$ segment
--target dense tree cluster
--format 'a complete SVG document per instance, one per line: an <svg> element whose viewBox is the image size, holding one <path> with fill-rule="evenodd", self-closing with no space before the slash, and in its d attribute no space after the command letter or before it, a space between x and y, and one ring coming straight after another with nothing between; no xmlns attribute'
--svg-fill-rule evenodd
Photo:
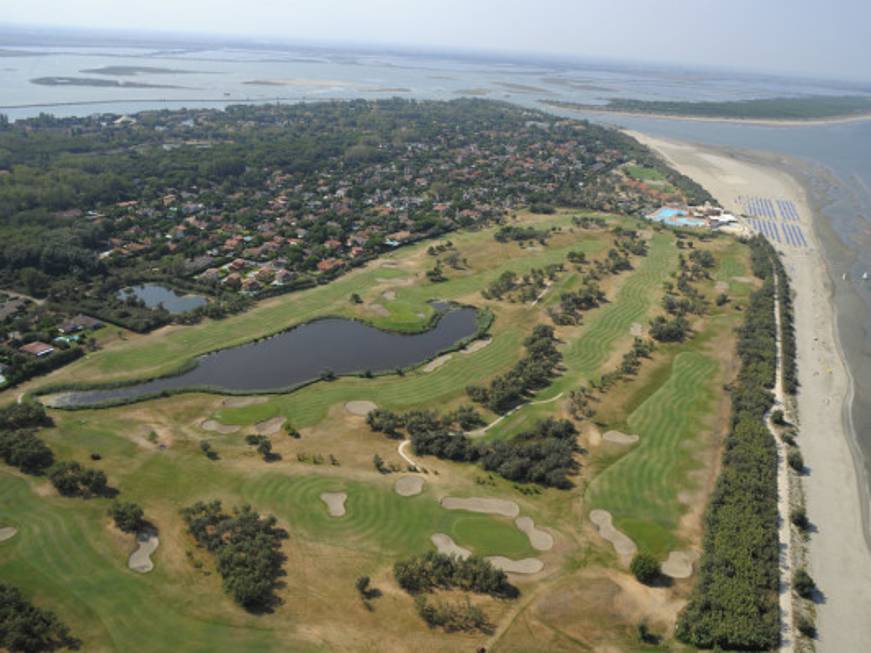
<svg viewBox="0 0 871 653"><path fill-rule="evenodd" d="M556 368L563 356L556 348L556 340L553 328L545 325L537 325L531 335L523 342L528 353L509 372L493 380L488 388L477 386L467 386L467 393L473 401L483 404L495 412L503 413L525 401L529 393L547 386L557 372Z"/></svg>
<svg viewBox="0 0 871 653"><path fill-rule="evenodd" d="M50 448L36 435L35 430L40 427L51 425L51 420L42 404L28 401L8 405L0 410L0 456L6 464L15 467L28 474L38 475L44 473L54 462L54 457Z"/></svg>
<svg viewBox="0 0 871 653"><path fill-rule="evenodd" d="M442 601L434 602L419 594L415 599L415 605L419 615L431 628L440 627L447 632L459 632L480 631L489 632L491 628L490 624L484 612L468 600L455 602Z"/></svg>
<svg viewBox="0 0 871 653"><path fill-rule="evenodd" d="M412 594L428 593L439 589L446 590L457 589L504 598L513 598L519 595L517 588L509 583L506 573L496 568L484 558L473 556L465 559L431 551L394 564L394 577L401 588Z"/></svg>
<svg viewBox="0 0 871 653"><path fill-rule="evenodd" d="M61 622L54 613L34 606L23 597L18 589L5 583L0 583L0 648L13 653L45 653L62 649L79 649L80 643L71 633L68 627Z"/></svg>
<svg viewBox="0 0 871 653"><path fill-rule="evenodd" d="M661 342L681 342L686 339L690 331L690 326L689 322L681 313L671 318L663 316L658 316L651 320L649 328L649 333L652 338Z"/></svg>
<svg viewBox="0 0 871 653"><path fill-rule="evenodd" d="M106 496L112 493L105 473L101 470L85 468L76 462L59 462L51 468L48 475L52 483L61 495L69 497L76 497L89 498L99 496Z"/></svg>
<svg viewBox="0 0 871 653"><path fill-rule="evenodd" d="M688 605L679 617L676 632L679 639L700 648L719 648L733 650L767 650L777 647L780 637L778 599L779 553L777 534L777 455L775 443L765 424L764 416L773 403L771 389L774 383L776 354L774 306L774 254L762 237L750 241L754 273L763 280L763 287L753 293L745 314L745 321L739 332L738 353L742 363L738 378L732 389L733 412L720 475L712 495L705 519L704 551L700 564L699 579Z"/></svg>
<svg viewBox="0 0 871 653"><path fill-rule="evenodd" d="M548 284L556 280L558 273L563 270L562 264L552 264L542 268L534 268L519 278L517 274L511 271L505 271L481 292L482 296L488 299L501 300L507 297L510 301L531 302L536 300Z"/></svg>
<svg viewBox="0 0 871 653"><path fill-rule="evenodd" d="M549 418L539 422L532 431L523 431L509 440L499 441L481 448L480 464L485 470L492 471L511 481L526 483L533 483L567 490L572 486L569 476L577 471L578 465L574 455L580 451L577 442L577 431L573 423L567 420L555 420Z"/></svg>
<svg viewBox="0 0 871 653"><path fill-rule="evenodd" d="M507 225L501 227L495 232L494 237L496 240L503 243L511 241L521 242L534 241L544 244L551 233L546 230L539 229L529 226L523 226Z"/></svg>
<svg viewBox="0 0 871 653"><path fill-rule="evenodd" d="M509 440L494 442L476 442L455 427L466 429L480 425L482 420L479 414L469 407L462 407L455 412L442 417L431 411L414 411L401 415L382 410L370 412L369 425L375 431L385 432L389 437L402 437L401 428L406 431L411 441L414 452L419 455L429 455L458 462L477 462L487 471L492 471L509 480L522 483L532 483L565 489L571 487L569 476L577 471L578 465L574 455L580 451L577 442L577 431L572 422L565 420L546 419L539 422L530 430L521 433Z"/></svg>
<svg viewBox="0 0 871 653"><path fill-rule="evenodd" d="M218 570L222 577L225 589L238 604L249 610L258 611L269 609L277 600L274 594L279 577L283 575L282 567L285 557L280 551L281 541L288 537L287 531L277 526L277 519L272 516L263 518L248 505L235 509L231 515L224 512L220 500L207 503L199 502L182 510L182 515L191 534L198 544L216 556Z"/></svg>

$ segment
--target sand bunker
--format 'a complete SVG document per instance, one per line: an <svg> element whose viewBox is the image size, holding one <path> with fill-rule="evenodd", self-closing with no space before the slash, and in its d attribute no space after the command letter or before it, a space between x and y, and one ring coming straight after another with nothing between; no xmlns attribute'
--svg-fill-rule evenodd
<svg viewBox="0 0 871 653"><path fill-rule="evenodd" d="M427 373L434 371L442 366L450 360L453 356L453 354L445 354L435 358L425 365L422 370Z"/></svg>
<svg viewBox="0 0 871 653"><path fill-rule="evenodd" d="M519 517L514 521L517 528L526 534L532 547L540 551L547 551L553 548L554 542L552 535L544 530L535 527L534 520L530 517Z"/></svg>
<svg viewBox="0 0 871 653"><path fill-rule="evenodd" d="M12 527L4 527L0 529L0 542L6 541L14 537L18 532L16 528Z"/></svg>
<svg viewBox="0 0 871 653"><path fill-rule="evenodd" d="M630 327L630 335L637 337L642 337L644 334L644 328L641 323L635 322Z"/></svg>
<svg viewBox="0 0 871 653"><path fill-rule="evenodd" d="M436 547L439 553L458 556L462 559L466 559L471 556L471 551L457 545L449 535L442 533L436 533L431 536L431 541Z"/></svg>
<svg viewBox="0 0 871 653"><path fill-rule="evenodd" d="M398 495L406 497L420 494L424 486L424 479L419 476L404 476L396 480L394 486L394 490Z"/></svg>
<svg viewBox="0 0 871 653"><path fill-rule="evenodd" d="M613 526L611 514L607 511L601 510L593 510L590 514L590 519L596 527L601 537L611 543L623 563L627 566L637 551L635 543L627 536Z"/></svg>
<svg viewBox="0 0 871 653"><path fill-rule="evenodd" d="M391 290L389 290L382 293L382 297L387 301L391 301L395 300L396 296L396 292Z"/></svg>
<svg viewBox="0 0 871 653"><path fill-rule="evenodd" d="M215 420L212 419L203 421L199 427L206 431L215 432L223 434L230 434L238 432L241 428L238 426L227 425Z"/></svg>
<svg viewBox="0 0 871 653"><path fill-rule="evenodd" d="M454 497L444 497L441 502L442 507L451 510L463 510L491 514L497 514L512 518L518 517L520 511L518 504L512 501L493 498L470 497L466 498Z"/></svg>
<svg viewBox="0 0 871 653"><path fill-rule="evenodd" d="M130 556L128 560L128 566L130 569L140 573L149 573L154 567L153 563L150 556L159 547L159 540L157 534L152 531L142 531L136 535L138 547Z"/></svg>
<svg viewBox="0 0 871 653"><path fill-rule="evenodd" d="M358 416L365 417L371 412L377 409L377 405L371 401L363 400L356 400L352 401L348 401L345 405L345 410L349 413Z"/></svg>
<svg viewBox="0 0 871 653"><path fill-rule="evenodd" d="M468 344L465 348L461 350L461 353L466 354L471 354L476 352L482 349L491 344L492 340L491 338L482 339L476 340Z"/></svg>
<svg viewBox="0 0 871 653"><path fill-rule="evenodd" d="M285 423L285 418L282 416L278 416L255 424L255 428L258 433L264 435L271 435L280 431Z"/></svg>
<svg viewBox="0 0 871 653"><path fill-rule="evenodd" d="M331 517L341 517L346 514L345 503L348 495L344 492L325 492L320 494L320 498L327 506L328 512Z"/></svg>
<svg viewBox="0 0 871 653"><path fill-rule="evenodd" d="M527 558L519 560L515 560L502 556L490 556L485 559L490 562L493 566L507 573L524 574L534 574L539 572L544 568L544 563L540 560L536 558Z"/></svg>
<svg viewBox="0 0 871 653"><path fill-rule="evenodd" d="M260 404L264 403L268 401L268 397L262 396L255 397L230 397L223 400L222 405L223 407L232 408L237 408Z"/></svg>
<svg viewBox="0 0 871 653"><path fill-rule="evenodd" d="M636 443L639 439L639 435L630 435L617 431L612 430L605 433L603 438L607 441L623 445L630 445Z"/></svg>
<svg viewBox="0 0 871 653"><path fill-rule="evenodd" d="M728 290L729 289L729 285L727 282L723 281L718 281L715 285L715 289L720 292L723 292Z"/></svg>
<svg viewBox="0 0 871 653"><path fill-rule="evenodd" d="M676 579L683 579L692 576L694 563L698 558L698 554L691 551L671 551L667 559L661 566L662 572L666 575Z"/></svg>

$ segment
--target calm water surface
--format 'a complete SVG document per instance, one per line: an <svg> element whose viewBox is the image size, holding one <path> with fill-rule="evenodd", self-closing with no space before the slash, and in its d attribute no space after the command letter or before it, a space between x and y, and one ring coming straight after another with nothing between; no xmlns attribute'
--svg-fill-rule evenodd
<svg viewBox="0 0 871 653"><path fill-rule="evenodd" d="M432 329L422 333L410 335L388 332L360 322L338 318L327 318L307 323L264 340L200 357L195 368L181 375L114 389L65 393L58 403L65 405L94 405L117 399L150 396L165 390L184 388L208 387L240 392L287 389L317 379L325 370L340 374L389 371L417 364L475 334L477 329L476 309L467 307L446 311Z"/></svg>

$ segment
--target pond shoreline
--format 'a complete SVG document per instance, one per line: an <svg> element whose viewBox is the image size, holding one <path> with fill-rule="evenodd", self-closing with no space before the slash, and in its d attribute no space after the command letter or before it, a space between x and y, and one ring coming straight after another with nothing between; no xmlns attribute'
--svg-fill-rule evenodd
<svg viewBox="0 0 871 653"><path fill-rule="evenodd" d="M187 361L171 372L152 377L128 379L107 383L69 383L50 385L39 388L31 394L35 397L44 397L78 392L107 391L126 388L181 376L196 369L202 359L224 352L262 343L304 327L328 320L337 320L356 323L390 335L405 336L423 335L434 330L444 316L462 310L475 310L475 328L474 332L410 365L377 371L358 370L333 374L332 379L347 377L372 378L414 370L425 365L439 356L462 349L470 343L485 336L491 327L494 317L490 311L469 305L449 302L445 310L438 311L418 330L412 332L380 327L359 318L331 315L323 315L285 328L272 334L229 347L219 348L199 355ZM245 389L228 388L212 384L196 384L164 389L135 396L110 398L90 403L75 404L71 403L43 401L50 408L68 410L82 410L115 407L185 393L203 393L230 396L242 396L288 394L325 379L323 375L288 385L267 388Z"/></svg>

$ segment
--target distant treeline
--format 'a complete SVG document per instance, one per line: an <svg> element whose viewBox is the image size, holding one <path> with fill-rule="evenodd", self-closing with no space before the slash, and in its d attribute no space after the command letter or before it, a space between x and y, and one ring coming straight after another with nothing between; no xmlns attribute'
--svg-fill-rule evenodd
<svg viewBox="0 0 871 653"><path fill-rule="evenodd" d="M757 237L750 242L754 275L763 280L763 286L752 294L739 335L738 347L741 369L731 391L733 409L730 432L726 439L722 470L712 495L705 519L704 550L700 565L698 582L687 606L679 617L675 633L680 640L702 649L749 650L771 650L779 644L780 624L778 598L779 558L777 492L777 454L775 440L765 424L765 414L772 407L776 367L775 276L777 272L776 254L763 238Z"/></svg>
<svg viewBox="0 0 871 653"><path fill-rule="evenodd" d="M782 97L727 101L677 101L643 100L624 98L611 98L606 105L594 105L556 101L546 101L551 105L590 111L603 111L715 118L784 120L807 120L842 117L871 113L871 96L811 96L807 97Z"/></svg>

